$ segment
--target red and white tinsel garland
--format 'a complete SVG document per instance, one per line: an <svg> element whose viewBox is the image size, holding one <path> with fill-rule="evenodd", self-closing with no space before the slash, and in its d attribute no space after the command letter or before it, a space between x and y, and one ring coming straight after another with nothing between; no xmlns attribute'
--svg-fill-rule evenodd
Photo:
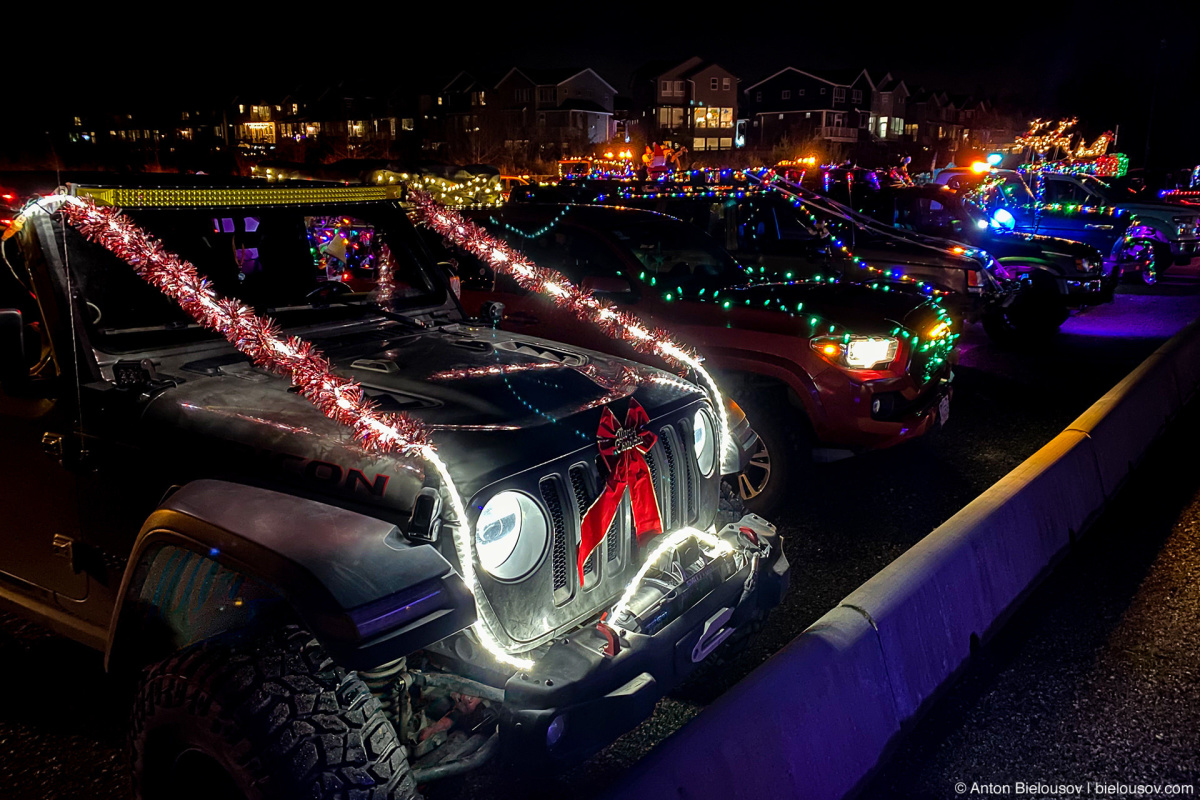
<svg viewBox="0 0 1200 800"><path fill-rule="evenodd" d="M507 244L457 213L440 205L426 192L412 189L407 196L413 204L416 221L441 235L444 239L483 260L497 273L510 276L523 288L547 296L556 304L571 311L582 321L597 325L607 336L628 342L636 351L658 355L673 366L690 368L701 380L710 395L721 424L717 451L722 453L729 440L729 420L723 397L711 375L703 368L695 351L675 340L667 330L649 328L634 314L618 309L614 304L576 286L561 273L535 265Z"/></svg>
<svg viewBox="0 0 1200 800"><path fill-rule="evenodd" d="M274 320L260 316L239 300L221 297L192 264L165 250L160 242L143 231L117 209L97 206L89 200L72 199L61 206L64 217L88 239L97 243L131 265L138 275L174 300L200 325L220 333L258 366L290 379L299 389L299 393L330 418L350 428L359 444L369 451L418 455L430 444L423 423L405 414L379 414L356 381L334 374L329 360L309 342L294 336L282 337Z"/></svg>

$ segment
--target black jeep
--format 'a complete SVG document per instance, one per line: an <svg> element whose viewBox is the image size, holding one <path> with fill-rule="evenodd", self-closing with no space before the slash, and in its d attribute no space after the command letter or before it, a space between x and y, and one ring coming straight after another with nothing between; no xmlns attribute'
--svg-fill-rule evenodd
<svg viewBox="0 0 1200 800"><path fill-rule="evenodd" d="M216 293L238 299L324 352L335 374L358 382L380 412L402 412L424 424L461 495L456 497L429 460L367 452L347 427L324 416L281 377L264 370L64 220L56 197L29 207L5 238L0 283L0 431L5 541L0 550L0 602L105 654L109 669L141 671L133 717L133 779L139 798L173 797L185 786L204 796L407 798L424 782L470 770L491 758L554 763L590 754L648 715L660 697L782 599L789 568L773 525L722 504L719 415L701 390L662 371L586 350L505 332L467 319L390 188L247 183L214 185L171 176L120 184L70 183L68 196L115 207L206 276ZM612 523L591 555L578 559L581 519L607 485L596 434L608 409L621 421L637 404L645 410L650 484L664 533L637 537L629 493L620 493ZM387 302L378 293L383 245L393 266Z"/></svg>

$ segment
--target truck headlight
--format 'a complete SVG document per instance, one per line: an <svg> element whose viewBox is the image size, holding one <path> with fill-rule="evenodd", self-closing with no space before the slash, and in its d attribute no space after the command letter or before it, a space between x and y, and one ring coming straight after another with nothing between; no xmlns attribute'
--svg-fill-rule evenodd
<svg viewBox="0 0 1200 800"><path fill-rule="evenodd" d="M694 449L698 467L703 477L711 476L717 461L717 438L712 416L706 409L702 408L695 413L692 421Z"/></svg>
<svg viewBox="0 0 1200 800"><path fill-rule="evenodd" d="M885 367L895 360L899 347L898 339L891 337L874 337L854 335L849 337L819 337L811 340L811 347L824 358L833 363L853 369L868 369Z"/></svg>
<svg viewBox="0 0 1200 800"><path fill-rule="evenodd" d="M493 496L482 508L475 525L475 545L480 564L487 573L501 580L514 581L525 577L538 565L546 549L549 527L545 516L536 502L520 492L503 491Z"/></svg>

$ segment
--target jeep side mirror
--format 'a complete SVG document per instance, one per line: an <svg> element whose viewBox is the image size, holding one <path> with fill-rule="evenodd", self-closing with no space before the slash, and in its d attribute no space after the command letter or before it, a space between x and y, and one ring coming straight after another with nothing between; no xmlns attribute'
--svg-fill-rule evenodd
<svg viewBox="0 0 1200 800"><path fill-rule="evenodd" d="M0 386L8 386L26 380L29 374L29 366L26 358L23 316L19 309L0 309Z"/></svg>
<svg viewBox="0 0 1200 800"><path fill-rule="evenodd" d="M622 277L614 276L587 276L582 280L581 288L585 291L603 294L632 294L632 287L629 281Z"/></svg>

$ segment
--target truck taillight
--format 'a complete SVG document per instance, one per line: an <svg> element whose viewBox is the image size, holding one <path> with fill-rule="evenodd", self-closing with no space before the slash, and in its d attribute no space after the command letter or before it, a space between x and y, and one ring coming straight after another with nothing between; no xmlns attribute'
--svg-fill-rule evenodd
<svg viewBox="0 0 1200 800"><path fill-rule="evenodd" d="M979 270L968 270L967 275L968 287L977 288L982 286L981 276Z"/></svg>

